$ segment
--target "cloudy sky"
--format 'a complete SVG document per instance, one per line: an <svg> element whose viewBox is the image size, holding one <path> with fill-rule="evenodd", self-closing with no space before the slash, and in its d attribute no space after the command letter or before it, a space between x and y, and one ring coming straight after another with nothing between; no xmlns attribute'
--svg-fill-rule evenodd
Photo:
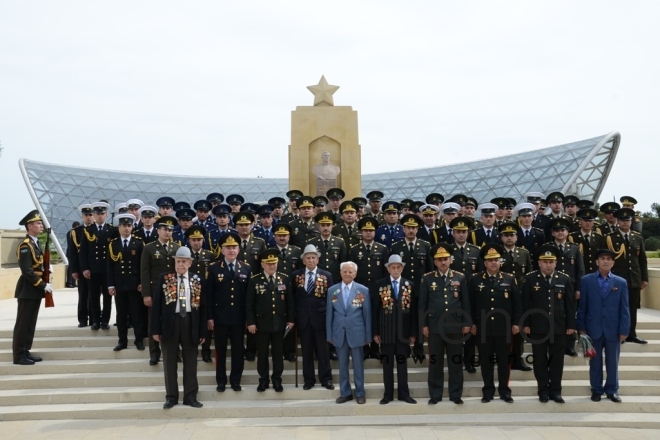
<svg viewBox="0 0 660 440"><path fill-rule="evenodd" d="M325 75L329 83L342 87L334 94L335 105L349 105L358 111L363 172L368 173L460 162L557 145L620 131L623 143L600 201L624 195L637 196L641 211L660 201L657 191L660 87L660 62L658 56L660 1L579 1L345 1L323 2L301 1L149 1L79 2L61 1L7 1L0 5L0 141L4 149L0 163L0 228L13 228L32 205L17 167L19 158L88 167L177 174L246 177L286 177L291 111L300 105L313 105L313 96L306 88Z"/></svg>

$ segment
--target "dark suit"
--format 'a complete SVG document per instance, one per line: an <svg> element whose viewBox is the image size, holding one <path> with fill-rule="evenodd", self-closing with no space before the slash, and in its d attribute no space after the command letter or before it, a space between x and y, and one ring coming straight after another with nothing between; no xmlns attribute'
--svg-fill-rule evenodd
<svg viewBox="0 0 660 440"><path fill-rule="evenodd" d="M195 401L198 392L197 369L197 363L198 345L206 327L206 316L204 296L202 281L197 275L187 272L187 281L190 292L190 301L185 305L188 311L183 318L176 310L178 302L178 292L177 288L179 275L175 272L161 274L153 292L152 319L150 325L152 335L160 335L163 354L163 365L165 377L166 399L178 402L179 394L177 376L177 366L178 350L180 345L183 362L183 382L184 392L183 403ZM173 285L174 292L170 291Z"/></svg>
<svg viewBox="0 0 660 440"><path fill-rule="evenodd" d="M100 232L95 222L93 224L84 228L80 252L79 254L80 268L82 272L89 270L91 274L90 280L88 278L90 311L91 324L108 324L111 315L112 305L112 299L108 293L107 286L107 246L109 242L117 236L118 232L115 227L105 222ZM101 295L103 298L103 309L101 312L101 305L100 301Z"/></svg>
<svg viewBox="0 0 660 440"><path fill-rule="evenodd" d="M316 347L318 359L318 373L320 384L332 383L332 376L326 330L326 300L329 287L334 285L331 273L318 268L314 269L316 273L316 280L310 291L307 287L307 268L293 272L291 276L295 308L297 330L300 340L303 362L303 372L304 384L312 385L316 384L314 369L313 351Z"/></svg>
<svg viewBox="0 0 660 440"><path fill-rule="evenodd" d="M84 236L83 231L83 225L71 229L67 235L67 248L66 255L69 262L69 272L78 274L77 286L78 294L78 303L77 314L79 323L85 325L89 322L89 286L87 281L83 276L80 267L80 259L79 254L82 241Z"/></svg>
<svg viewBox="0 0 660 440"><path fill-rule="evenodd" d="M546 229L547 229L550 222L550 217L549 217L544 214L535 214L532 223L532 227L540 229L544 234L545 239L543 240L545 241L549 241L549 240L545 235Z"/></svg>

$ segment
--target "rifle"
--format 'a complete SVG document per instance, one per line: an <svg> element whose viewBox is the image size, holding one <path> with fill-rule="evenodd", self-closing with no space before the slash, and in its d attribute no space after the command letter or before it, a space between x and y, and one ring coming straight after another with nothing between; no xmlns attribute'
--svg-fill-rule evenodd
<svg viewBox="0 0 660 440"><path fill-rule="evenodd" d="M47 285L50 281L50 239L51 229L49 228L46 230L47 234L46 241L44 250L43 255L43 261L44 269L42 275L42 279ZM51 292L45 292L44 296L45 298L45 308L54 307L54 302L53 297Z"/></svg>

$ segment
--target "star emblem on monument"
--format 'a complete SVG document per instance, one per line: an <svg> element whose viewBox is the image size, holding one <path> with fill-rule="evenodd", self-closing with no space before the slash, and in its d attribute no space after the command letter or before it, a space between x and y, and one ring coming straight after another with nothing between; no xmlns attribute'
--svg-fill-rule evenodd
<svg viewBox="0 0 660 440"><path fill-rule="evenodd" d="M327 81L323 75L318 84L307 87L314 96L314 106L334 106L333 98L332 96L339 88L339 86L329 85Z"/></svg>

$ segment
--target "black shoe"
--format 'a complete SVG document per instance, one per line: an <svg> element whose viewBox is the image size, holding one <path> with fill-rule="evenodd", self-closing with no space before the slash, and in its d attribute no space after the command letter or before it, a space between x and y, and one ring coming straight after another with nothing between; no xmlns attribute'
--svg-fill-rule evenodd
<svg viewBox="0 0 660 440"><path fill-rule="evenodd" d="M403 401L410 404L415 404L418 402L409 396L406 397L402 398L398 398L399 401Z"/></svg>
<svg viewBox="0 0 660 440"><path fill-rule="evenodd" d="M437 404L438 402L442 401L442 398L437 399L431 398L430 398L428 402L428 404L433 405Z"/></svg>
<svg viewBox="0 0 660 440"><path fill-rule="evenodd" d="M267 383L260 383L257 388L258 393L259 392L263 392L269 387Z"/></svg>
<svg viewBox="0 0 660 440"><path fill-rule="evenodd" d="M190 406L194 408L199 408L203 407L203 404L196 400L193 400L189 402L185 402L184 400L183 405L185 405Z"/></svg>
<svg viewBox="0 0 660 440"><path fill-rule="evenodd" d="M127 329L132 329L133 327L133 325L129 323L128 325L127 323Z"/></svg>
<svg viewBox="0 0 660 440"><path fill-rule="evenodd" d="M477 372L476 368L472 365L467 365L465 368L468 373L472 373L473 374Z"/></svg>
<svg viewBox="0 0 660 440"><path fill-rule="evenodd" d="M601 395L596 393L592 393L591 398L592 401L596 402L600 402L601 400Z"/></svg>
<svg viewBox="0 0 660 440"><path fill-rule="evenodd" d="M338 404L342 404L351 400L353 400L353 396L352 395L348 395L350 396L344 397L341 396L336 399L336 403Z"/></svg>
<svg viewBox="0 0 660 440"><path fill-rule="evenodd" d="M557 403L565 403L565 401L561 395L554 395L556 396L551 396L551 399L555 401Z"/></svg>
<svg viewBox="0 0 660 440"><path fill-rule="evenodd" d="M363 356L363 361L365 361L370 358L370 355L368 353L364 353Z"/></svg>
<svg viewBox="0 0 660 440"><path fill-rule="evenodd" d="M33 356L32 354L28 352L26 357L30 360L31 360L36 363L37 362L41 362L42 360L42 358L37 356Z"/></svg>
<svg viewBox="0 0 660 440"><path fill-rule="evenodd" d="M572 349L565 349L565 355L571 356L572 357L576 357L577 355L576 351L575 350L571 348Z"/></svg>
<svg viewBox="0 0 660 440"><path fill-rule="evenodd" d="M224 384L220 385L217 385L216 390L218 392L224 392L226 387L226 385Z"/></svg>
<svg viewBox="0 0 660 440"><path fill-rule="evenodd" d="M145 350L145 347L142 341L136 341L135 343L136 349L141 351Z"/></svg>
<svg viewBox="0 0 660 440"><path fill-rule="evenodd" d="M527 371L532 371L532 368L529 366L523 363L515 363L517 364L513 364L511 368L512 370Z"/></svg>
<svg viewBox="0 0 660 440"><path fill-rule="evenodd" d="M169 409L178 404L178 402L177 401L168 399L163 406L163 409Z"/></svg>
<svg viewBox="0 0 660 440"><path fill-rule="evenodd" d="M542 403L547 403L549 401L549 397L545 395L541 395L540 397L539 395L539 401Z"/></svg>
<svg viewBox="0 0 660 440"><path fill-rule="evenodd" d="M335 388L335 387L331 382L327 382L329 383L322 384L322 386L329 390L334 390Z"/></svg>
<svg viewBox="0 0 660 440"><path fill-rule="evenodd" d="M208 363L212 362L212 360L210 355L206 355L202 356L203 363L204 362Z"/></svg>
<svg viewBox="0 0 660 440"><path fill-rule="evenodd" d="M78 326L78 328L83 328L87 326L87 323L79 323Z"/></svg>
<svg viewBox="0 0 660 440"><path fill-rule="evenodd" d="M482 403L487 403L491 401L492 399L493 401L493 397L489 396L483 396L481 400Z"/></svg>
<svg viewBox="0 0 660 440"><path fill-rule="evenodd" d="M380 400L380 404L383 405L387 404L392 400L387 398L388 397L384 397Z"/></svg>
<svg viewBox="0 0 660 440"><path fill-rule="evenodd" d="M304 384L303 386L303 390L309 390L315 385L313 384Z"/></svg>
<svg viewBox="0 0 660 440"><path fill-rule="evenodd" d="M127 345L125 344L120 343L114 347L113 350L114 351L120 351L126 349L127 349Z"/></svg>
<svg viewBox="0 0 660 440"><path fill-rule="evenodd" d="M645 344L649 343L645 340L641 339L637 337L629 337L624 340L627 342L631 342L639 344Z"/></svg>
<svg viewBox="0 0 660 440"><path fill-rule="evenodd" d="M622 401L620 397L616 393L614 394L607 394L607 398L613 402L617 403L621 403Z"/></svg>
<svg viewBox="0 0 660 440"><path fill-rule="evenodd" d="M109 330L110 328L108 324L106 323L104 323L101 325L101 329L104 330Z"/></svg>
<svg viewBox="0 0 660 440"><path fill-rule="evenodd" d="M91 325L91 330L95 330L95 331L100 329L100 325L97 323L95 323Z"/></svg>
<svg viewBox="0 0 660 440"><path fill-rule="evenodd" d="M295 362L295 358L294 354L288 354L284 356L284 360L291 362Z"/></svg>
<svg viewBox="0 0 660 440"><path fill-rule="evenodd" d="M514 401L510 395L503 395L505 396L500 396L500 399L505 401L507 403L513 403Z"/></svg>
<svg viewBox="0 0 660 440"><path fill-rule="evenodd" d="M334 353L330 353L330 360L338 360L338 356L337 356L336 352L332 352Z"/></svg>
<svg viewBox="0 0 660 440"><path fill-rule="evenodd" d="M26 357L18 360L14 360L13 363L13 364L22 365L33 365L36 363L30 359Z"/></svg>
<svg viewBox="0 0 660 440"><path fill-rule="evenodd" d="M237 384L232 384L231 387L232 390L236 392L238 392L242 390L242 389L241 385Z"/></svg>
<svg viewBox="0 0 660 440"><path fill-rule="evenodd" d="M273 389L277 392L283 392L283 387L281 383L273 383Z"/></svg>
<svg viewBox="0 0 660 440"><path fill-rule="evenodd" d="M255 355L253 354L246 354L245 356L245 360L250 362L255 361Z"/></svg>
<svg viewBox="0 0 660 440"><path fill-rule="evenodd" d="M151 356L149 363L149 365L154 366L158 364L159 362L159 357L157 356Z"/></svg>
<svg viewBox="0 0 660 440"><path fill-rule="evenodd" d="M459 405L464 403L461 398L457 398L452 400L455 404Z"/></svg>
<svg viewBox="0 0 660 440"><path fill-rule="evenodd" d="M423 362L426 358L427 357L423 354L414 354L412 357L417 360L421 362Z"/></svg>
<svg viewBox="0 0 660 440"><path fill-rule="evenodd" d="M177 362L180 363L182 363L182 359L179 355L177 358Z"/></svg>

